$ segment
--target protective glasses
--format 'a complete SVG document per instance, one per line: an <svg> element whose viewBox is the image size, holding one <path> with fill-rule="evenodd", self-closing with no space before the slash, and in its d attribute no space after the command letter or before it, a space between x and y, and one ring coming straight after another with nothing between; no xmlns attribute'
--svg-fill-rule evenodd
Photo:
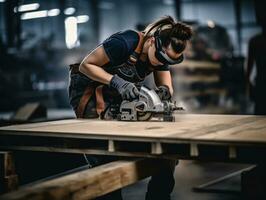
<svg viewBox="0 0 266 200"><path fill-rule="evenodd" d="M182 62L184 58L183 54L176 59L174 59L170 58L164 50L163 50L162 46L162 42L158 35L153 36L155 37L155 48L156 46L155 56L158 61L164 64L172 65L174 64L178 64Z"/></svg>

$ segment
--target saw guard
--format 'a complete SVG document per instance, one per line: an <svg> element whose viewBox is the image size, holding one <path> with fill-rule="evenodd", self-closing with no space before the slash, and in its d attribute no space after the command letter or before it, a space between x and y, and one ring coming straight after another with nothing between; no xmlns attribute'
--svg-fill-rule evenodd
<svg viewBox="0 0 266 200"><path fill-rule="evenodd" d="M150 112L137 112L137 120L140 121L147 121L151 119L152 115L152 113Z"/></svg>

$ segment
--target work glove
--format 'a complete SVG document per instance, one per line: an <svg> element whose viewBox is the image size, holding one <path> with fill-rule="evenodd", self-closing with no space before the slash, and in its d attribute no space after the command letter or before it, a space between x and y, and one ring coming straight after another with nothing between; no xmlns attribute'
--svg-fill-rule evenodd
<svg viewBox="0 0 266 200"><path fill-rule="evenodd" d="M157 94L160 98L160 99L164 101L165 100L169 101L170 99L171 101L171 94L168 87L166 86L160 86L155 90Z"/></svg>
<svg viewBox="0 0 266 200"><path fill-rule="evenodd" d="M121 96L123 100L132 100L138 98L139 94L139 91L136 86L132 83L125 80L121 78L117 75L114 75L111 80L109 86L116 89L119 93Z"/></svg>

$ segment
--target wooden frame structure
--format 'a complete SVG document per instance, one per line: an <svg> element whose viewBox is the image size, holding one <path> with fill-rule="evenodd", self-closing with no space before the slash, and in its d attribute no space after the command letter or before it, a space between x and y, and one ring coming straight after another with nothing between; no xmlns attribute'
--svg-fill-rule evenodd
<svg viewBox="0 0 266 200"><path fill-rule="evenodd" d="M256 163L264 159L266 151L266 117L262 116L240 115L196 115L182 114L175 117L177 122L160 122L156 121L142 122L128 122L76 119L36 123L21 125L15 125L0 128L0 148L7 150L21 150L78 153L105 155L113 155L137 157L144 157L190 159L209 159L219 161L229 161L252 162Z"/></svg>
<svg viewBox="0 0 266 200"><path fill-rule="evenodd" d="M0 149L8 150L45 151L52 152L79 153L105 155L114 155L132 157L159 158L191 159L220 161L233 162L256 163L261 163L265 162L266 145L266 116L237 115L203 115L181 114L176 116L176 122L161 122L156 120L145 122L130 122L74 119L9 126L0 128ZM145 168L150 169L149 164L145 165L138 170L145 172ZM117 189L126 185L121 184ZM130 174L131 170L126 170ZM152 174L148 173L144 177ZM135 181L140 180L137 177Z"/></svg>
<svg viewBox="0 0 266 200"><path fill-rule="evenodd" d="M136 182L153 174L160 170L162 166L162 162L154 159L134 159L130 160L120 160L96 167L49 180L32 185L22 187L20 190L3 195L0 199L3 200L43 200L47 199L52 200L57 199L68 200L72 199L79 200L86 200L95 198L116 190Z"/></svg>
<svg viewBox="0 0 266 200"><path fill-rule="evenodd" d="M17 189L18 185L18 177L15 171L15 166L13 157L11 152L5 151L0 151L0 193L2 193L6 191L11 191Z"/></svg>

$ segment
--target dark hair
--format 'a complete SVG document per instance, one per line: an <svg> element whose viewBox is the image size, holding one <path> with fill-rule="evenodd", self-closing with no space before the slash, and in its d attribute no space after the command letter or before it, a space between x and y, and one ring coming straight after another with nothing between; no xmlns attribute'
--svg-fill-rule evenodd
<svg viewBox="0 0 266 200"><path fill-rule="evenodd" d="M180 22L175 22L175 20L170 16L166 16L150 24L145 28L144 33L144 39L157 35L161 39L162 43L163 46L166 47L171 43L173 50L177 53L181 53L186 47L187 41L191 39L193 32L192 33L192 28L184 23Z"/></svg>

